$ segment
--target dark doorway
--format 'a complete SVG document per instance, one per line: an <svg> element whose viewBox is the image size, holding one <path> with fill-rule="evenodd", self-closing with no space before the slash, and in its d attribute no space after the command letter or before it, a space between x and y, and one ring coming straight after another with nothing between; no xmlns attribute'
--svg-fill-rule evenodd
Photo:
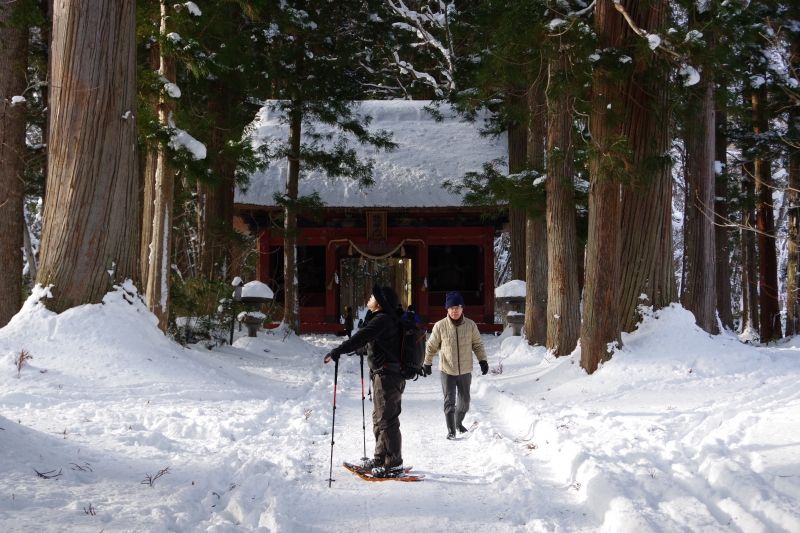
<svg viewBox="0 0 800 533"><path fill-rule="evenodd" d="M450 245L446 246L429 246L429 273L428 277L429 303L433 308L443 305L446 291L459 291L463 295L466 305L484 305L483 284L483 250L481 246L467 245Z"/></svg>
<svg viewBox="0 0 800 533"><path fill-rule="evenodd" d="M325 246L297 246L297 268L298 272L299 304L305 307L323 307L325 303ZM283 304L284 296L284 266L283 247L276 247L271 250L270 265L270 270L272 274L272 288L275 294L275 301Z"/></svg>

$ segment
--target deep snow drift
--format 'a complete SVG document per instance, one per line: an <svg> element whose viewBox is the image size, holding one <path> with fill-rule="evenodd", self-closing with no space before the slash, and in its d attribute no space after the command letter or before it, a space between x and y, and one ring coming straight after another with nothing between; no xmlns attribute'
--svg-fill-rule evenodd
<svg viewBox="0 0 800 533"><path fill-rule="evenodd" d="M405 462L427 476L423 483L365 483L339 466L364 454L359 357L343 357L340 362L332 488L328 489L333 367L321 364L326 348L342 340L331 336L288 336L263 331L256 340L240 337L233 347L184 349L165 338L131 289L110 293L102 305L87 305L55 316L37 302L38 292L0 333L0 487L0 521L3 531L578 531L800 531L800 345L796 340L769 347L744 346L730 333L712 337L696 328L691 315L677 305L646 318L636 333L624 337L625 347L591 377L578 367L579 352L557 360L513 337L485 337L492 373L474 376L472 409L464 422L474 430L455 441L446 441L438 374L407 385L401 416ZM370 403L366 403L366 449L372 450ZM17 360L22 349L32 355L17 372Z"/></svg>

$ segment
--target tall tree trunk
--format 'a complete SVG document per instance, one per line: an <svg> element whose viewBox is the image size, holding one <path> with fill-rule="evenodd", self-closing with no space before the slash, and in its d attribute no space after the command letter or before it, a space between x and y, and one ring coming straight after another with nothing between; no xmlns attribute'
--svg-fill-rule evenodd
<svg viewBox="0 0 800 533"><path fill-rule="evenodd" d="M713 206L715 193L714 182L715 119L713 77L711 66L706 64L696 93L698 108L692 108L694 118L686 131L687 167L687 186L689 190L689 201L686 207L687 218L686 251L686 288L683 301L684 307L693 313L697 324L705 331L714 334L719 332L716 317L716 254Z"/></svg>
<svg viewBox="0 0 800 533"><path fill-rule="evenodd" d="M526 295L524 331L529 344L545 345L547 338L547 278L548 274L547 249L547 234L545 214L528 214L526 221ZM546 104L541 80L537 80L530 88L527 95L528 115L526 156L528 168L541 174L545 171L546 111Z"/></svg>
<svg viewBox="0 0 800 533"><path fill-rule="evenodd" d="M162 331L167 332L169 314L171 262L174 191L175 187L175 172L169 163L166 151L163 146L159 145L157 155L154 190L154 203L147 279L146 302L149 308L158 318L158 326ZM159 123L164 127L171 125L174 106L166 90L162 88L158 106ZM174 59L161 52L159 63L159 74L165 82L174 83L176 79L176 67ZM169 18L168 7L163 0L160 5L161 19L160 34L165 37L169 32L168 23Z"/></svg>
<svg viewBox="0 0 800 533"><path fill-rule="evenodd" d="M153 229L155 219L156 185L156 175L158 166L159 154L158 148L153 145L148 145L143 148L144 152L140 169L142 188L142 208L140 244L140 262L141 282L143 290L147 289L151 257L155 250L151 248ZM160 71L161 56L159 43L153 43L149 51L149 66L154 71ZM148 98L148 105L155 110L159 110L159 97L155 95Z"/></svg>
<svg viewBox="0 0 800 533"><path fill-rule="evenodd" d="M728 185L727 158L727 113L720 109L716 114L715 160L719 162L722 168L720 173L715 176L715 199L714 208L716 225L715 230L716 264L716 304L719 317L723 327L729 330L734 330L731 296L731 281L732 277L730 261L730 248L729 243L730 231L727 225L730 214L728 207L730 193Z"/></svg>
<svg viewBox="0 0 800 533"><path fill-rule="evenodd" d="M788 225L786 299L786 335L790 336L800 334L800 291L798 291L798 272L800 248L800 212L800 153L800 147L795 144L790 146L788 176L789 191L787 192L789 206ZM788 132L788 137L796 143L800 141L800 109L796 105L789 107ZM789 64L795 69L800 69L800 34L795 32L791 47ZM794 13L800 15L800 8L795 4L793 8Z"/></svg>
<svg viewBox="0 0 800 533"><path fill-rule="evenodd" d="M573 351L580 335L580 296L578 287L576 233L574 194L574 152L572 132L574 119L573 112L575 98L567 89L548 94L548 162L546 188L547 252L548 277L547 286L547 349L557 356L566 355ZM550 62L550 77L555 78L563 76L569 71L570 56L565 51Z"/></svg>
<svg viewBox="0 0 800 533"><path fill-rule="evenodd" d="M526 280L526 212L522 209L511 207L509 211L510 227L510 255L512 279ZM508 127L509 174L523 171L526 167L527 131L524 125L515 124Z"/></svg>
<svg viewBox="0 0 800 533"><path fill-rule="evenodd" d="M681 246L682 250L681 257L681 270L680 285L679 300L683 301L686 288L687 258L687 237L689 225L686 221L686 214L690 203L689 188L686 176L688 176L686 155L684 149L682 160L682 173L684 177L683 198L683 205L684 211L683 222L681 230L682 238Z"/></svg>
<svg viewBox="0 0 800 533"><path fill-rule="evenodd" d="M671 224L672 196L671 168L663 156L669 151L671 136L668 97L668 72L659 56L649 55L635 60L632 78L625 84L623 106L624 114L621 132L630 146L632 158L626 173L629 181L623 186L621 220L621 253L619 291L619 323L622 331L632 331L640 319L639 306L643 304L659 309L675 301ZM668 4L666 0L656 0L648 3L626 2L628 12L639 27L656 34L663 33L667 22ZM627 44L636 48L639 37L628 31Z"/></svg>
<svg viewBox="0 0 800 533"><path fill-rule="evenodd" d="M621 237L620 233L621 215L621 189L616 177L623 162L612 150L621 133L622 119L618 116L626 104L624 93L626 82L620 81L606 68L599 66L593 73L589 130L591 134L591 149L589 159L590 181L588 235L586 258L583 319L581 326L581 367L593 374L600 362L611 356L610 345L621 342L619 315L619 296ZM600 49L621 49L628 38L630 32L623 17L615 9L613 0L598 0L595 10L595 27ZM622 7L630 11L634 0L623 0Z"/></svg>
<svg viewBox="0 0 800 533"><path fill-rule="evenodd" d="M229 132L223 121L228 111L225 96L210 99L208 105L210 115L220 117L210 132L209 141L209 152L213 158L211 162L213 178L213 182L198 182L198 195L200 206L198 213L198 236L200 245L199 274L207 279L227 279L230 273L231 259L231 236L233 220L234 189L236 164L226 152L226 144L230 139Z"/></svg>
<svg viewBox="0 0 800 533"><path fill-rule="evenodd" d="M746 235L750 232L742 226L739 231L739 243L741 252L740 257L741 281L741 292L740 323L738 329L738 333L743 333L748 328L750 320L749 280L748 277L749 274L747 269L748 263L748 258L747 239Z"/></svg>
<svg viewBox="0 0 800 533"><path fill-rule="evenodd" d="M284 312L283 323L298 334L300 330L299 319L299 293L297 267L297 244L298 236L296 202L298 197L302 117L301 105L299 102L294 102L290 115L289 143L290 151L288 158L288 169L286 189L286 204L284 208Z"/></svg>
<svg viewBox="0 0 800 533"><path fill-rule="evenodd" d="M45 21L41 27L41 37L46 46L47 54L47 79L52 81L52 64L50 57L52 46L53 0L41 0L40 4L40 8L46 15ZM44 110L45 117L44 130L42 133L42 142L46 148L49 144L48 138L50 129L51 106L49 100L49 91L42 91L42 106ZM42 207L46 202L46 186L48 178L48 168L49 150L45 148L42 166L42 173L43 177L42 188Z"/></svg>
<svg viewBox="0 0 800 533"><path fill-rule="evenodd" d="M45 302L56 313L81 304L99 302L114 282L130 279L137 283L139 275L138 251L139 240L138 177L136 170L136 132L134 119L136 90L135 29L135 3L107 0L88 3L71 0L62 0L54 5L51 59L49 155L48 164L47 202L44 209L40 267L38 281L44 285L52 285L52 298Z"/></svg>
<svg viewBox="0 0 800 533"><path fill-rule="evenodd" d="M530 345L545 345L547 338L547 298L548 294L547 283L548 274L547 255L547 228L544 216L529 215L526 224L528 262L527 267L525 334Z"/></svg>
<svg viewBox="0 0 800 533"><path fill-rule="evenodd" d="M21 308L23 259L22 255L23 231L27 231L23 213L24 191L25 124L27 107L24 102L15 101L14 97L22 96L26 86L26 71L28 31L11 23L12 17L19 4L12 3L0 4L0 139L0 210L0 296L0 327L4 326Z"/></svg>
<svg viewBox="0 0 800 533"><path fill-rule="evenodd" d="M757 262L755 240L755 234L753 230L755 219L754 209L755 197L753 180L754 166L752 162L744 163L742 168L743 209L742 217L743 223L743 228L741 233L742 247L743 296L745 305L742 319L743 325L742 329L752 328L755 332L759 332L759 308Z"/></svg>
<svg viewBox="0 0 800 533"><path fill-rule="evenodd" d="M768 342L782 337L777 279L777 264L772 194L774 188L769 160L759 154L754 163L755 191L757 200L756 207L756 227L758 231L757 241L759 262L759 312L760 338L762 342ZM758 135L768 132L767 103L766 88L762 86L752 91L751 100L754 132Z"/></svg>
<svg viewBox="0 0 800 533"><path fill-rule="evenodd" d="M786 335L790 336L800 334L800 291L798 291L798 255L800 251L800 215L798 211L800 207L800 150L794 148L789 156L788 183L790 189L787 193L789 202L788 229L788 250L786 290L786 306L787 310L786 327ZM789 134L791 138L800 139L800 115L796 106L791 109L789 122L794 132Z"/></svg>

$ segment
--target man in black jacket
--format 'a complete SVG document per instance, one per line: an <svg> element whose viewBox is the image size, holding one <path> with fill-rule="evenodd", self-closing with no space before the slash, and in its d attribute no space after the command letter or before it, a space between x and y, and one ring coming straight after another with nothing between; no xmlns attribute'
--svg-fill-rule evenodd
<svg viewBox="0 0 800 533"><path fill-rule="evenodd" d="M398 302L397 296L390 286L381 287L376 284L372 290L372 295L367 303L367 307L371 313L370 317L352 337L325 355L324 362L337 361L342 354L354 352L366 345L368 362L373 391L373 430L376 442L373 459L365 461L364 467L370 470L377 478L396 474L402 471L403 463L401 450L402 444L399 417L401 410L401 399L405 386L405 380L400 373L400 333L399 320L395 312Z"/></svg>

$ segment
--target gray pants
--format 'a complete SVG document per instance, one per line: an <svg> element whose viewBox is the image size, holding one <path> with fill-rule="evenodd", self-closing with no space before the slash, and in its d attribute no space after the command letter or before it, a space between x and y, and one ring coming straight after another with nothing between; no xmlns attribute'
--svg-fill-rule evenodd
<svg viewBox="0 0 800 533"><path fill-rule="evenodd" d="M441 381L444 398L444 411L446 416L455 413L458 418L463 419L463 415L469 410L470 402L470 390L472 374L468 373L457 376L451 375L441 372Z"/></svg>
<svg viewBox="0 0 800 533"><path fill-rule="evenodd" d="M388 467L395 466L403 463L402 454L402 439L399 418L401 411L401 400L405 385L405 379L399 374L385 373L387 374L374 374L372 378L373 394L373 430L376 441L374 455L376 462L381 463Z"/></svg>

